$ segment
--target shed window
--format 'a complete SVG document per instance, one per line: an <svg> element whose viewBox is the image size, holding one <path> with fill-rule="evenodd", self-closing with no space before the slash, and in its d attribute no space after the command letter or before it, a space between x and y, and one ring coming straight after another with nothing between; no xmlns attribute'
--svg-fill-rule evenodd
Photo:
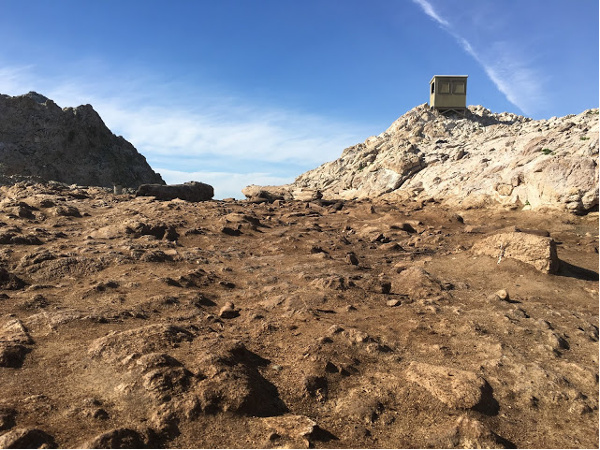
<svg viewBox="0 0 600 450"><path fill-rule="evenodd" d="M456 94L465 94L465 86L463 82L456 82L454 83L453 84L453 93Z"/></svg>
<svg viewBox="0 0 600 450"><path fill-rule="evenodd" d="M442 94L449 94L450 92L450 83L448 82L441 82L439 92Z"/></svg>
<svg viewBox="0 0 600 450"><path fill-rule="evenodd" d="M435 92L435 82L431 83L431 94L434 94Z"/></svg>

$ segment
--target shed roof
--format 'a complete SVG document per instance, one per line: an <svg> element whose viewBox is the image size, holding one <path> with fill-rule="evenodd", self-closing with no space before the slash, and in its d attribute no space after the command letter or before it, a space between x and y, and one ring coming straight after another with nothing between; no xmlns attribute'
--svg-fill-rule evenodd
<svg viewBox="0 0 600 450"><path fill-rule="evenodd" d="M436 78L468 78L468 75L434 75L430 81L430 83Z"/></svg>

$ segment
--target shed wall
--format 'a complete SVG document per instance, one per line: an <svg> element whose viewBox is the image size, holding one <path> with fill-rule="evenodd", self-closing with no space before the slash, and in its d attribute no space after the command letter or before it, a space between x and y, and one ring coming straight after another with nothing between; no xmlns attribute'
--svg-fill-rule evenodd
<svg viewBox="0 0 600 450"><path fill-rule="evenodd" d="M466 99L467 77L442 77L434 76L430 83L430 106L436 108L466 108ZM434 92L432 92L432 84L435 85Z"/></svg>

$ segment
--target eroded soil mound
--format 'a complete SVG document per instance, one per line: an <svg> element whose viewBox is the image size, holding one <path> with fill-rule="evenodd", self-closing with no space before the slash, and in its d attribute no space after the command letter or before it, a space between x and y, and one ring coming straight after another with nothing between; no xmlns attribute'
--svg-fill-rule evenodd
<svg viewBox="0 0 600 450"><path fill-rule="evenodd" d="M141 447L390 447L598 447L598 213L583 216L505 209L453 210L437 203L377 201L277 201L273 203L156 201L152 198L110 194L100 189L22 184L0 188L0 447L23 446L114 448Z"/></svg>

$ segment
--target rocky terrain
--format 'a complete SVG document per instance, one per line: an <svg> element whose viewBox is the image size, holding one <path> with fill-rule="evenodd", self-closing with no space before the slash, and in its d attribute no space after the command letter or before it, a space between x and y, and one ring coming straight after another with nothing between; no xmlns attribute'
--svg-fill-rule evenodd
<svg viewBox="0 0 600 450"><path fill-rule="evenodd" d="M432 197L450 206L475 207L486 205L512 205L537 209L549 208L584 213L598 208L598 109L588 110L580 114L538 121L508 113L496 114L480 106L470 106L465 116L444 116L424 104L409 111L397 120L383 133L344 150L341 157L299 176L291 185L276 187L250 186L243 191L249 199L259 197L292 198L359 199L385 197L394 200L422 200Z"/></svg>
<svg viewBox="0 0 600 450"><path fill-rule="evenodd" d="M140 184L149 183L165 184L161 176L153 171L144 158L132 145L122 137L115 136L107 127L91 105L85 105L74 108L60 108L54 101L34 92L14 97L0 94L0 184L10 184L25 177L35 177L41 180L61 182L71 184L111 187L117 185L136 189Z"/></svg>
<svg viewBox="0 0 600 450"><path fill-rule="evenodd" d="M335 448L477 447L598 448L598 212L576 215L557 209L531 211L512 202L513 195L535 207L551 200L546 188L533 194L538 164L560 164L574 159L562 152L563 138L537 124L551 138L530 147L522 178L514 181L490 174L494 165L529 135L510 138L503 122L487 125L474 120L472 136L487 135L496 159L482 163L477 144L456 148L445 118L439 124L440 136L433 136L425 124L417 133L424 108L415 109L415 142L402 148L395 166L385 170L379 156L385 149L383 136L346 151L343 158L366 166L351 182L344 171L329 185L320 184L316 171L296 181L309 201L210 201L197 203L113 194L108 189L25 182L0 187L0 448L55 447L124 448L130 447ZM436 199L427 170L446 153L449 174L472 159L481 170L462 174L464 185L475 185L477 176L489 178L485 193L499 180L508 186L494 188L506 206L484 209ZM374 192L382 175L411 173L416 195L345 201L343 196L359 196L358 177ZM597 114L574 116L568 133L579 146L580 162L597 155ZM580 213L598 203L583 185L587 171L567 180L576 187L577 196L558 199ZM531 129L532 122L511 116L504 119L523 131ZM454 190L450 175L434 185L440 193ZM419 145L427 139L435 153L424 152ZM423 163L420 170L409 159L410 154ZM336 162L318 170L336 170ZM539 145L556 153L544 155ZM323 199L309 191L320 188Z"/></svg>

